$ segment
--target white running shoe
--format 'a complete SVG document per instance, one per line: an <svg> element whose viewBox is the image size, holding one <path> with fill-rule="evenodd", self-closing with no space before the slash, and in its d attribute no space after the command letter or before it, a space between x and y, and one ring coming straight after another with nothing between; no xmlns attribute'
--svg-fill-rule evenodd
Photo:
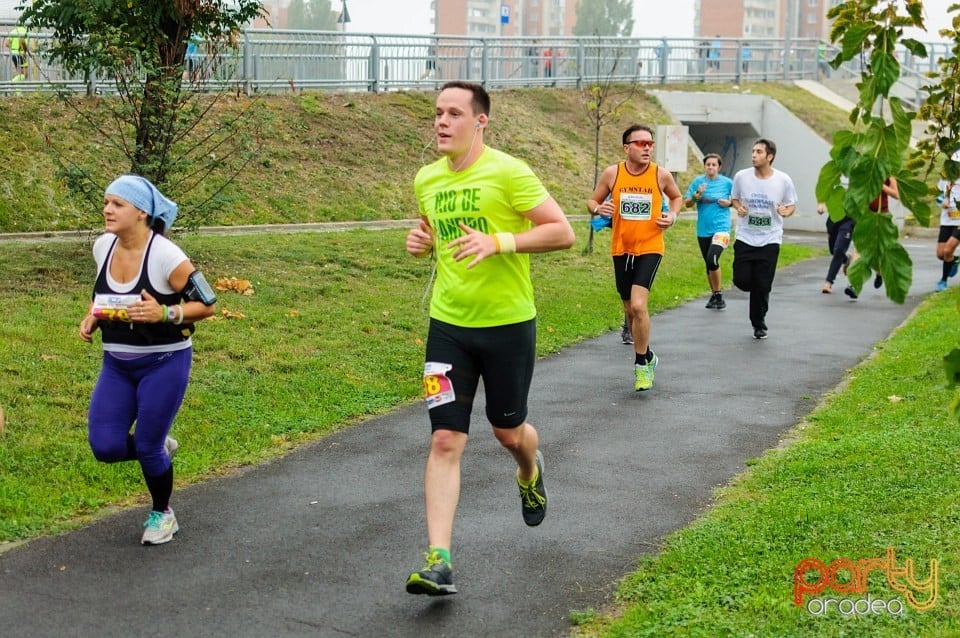
<svg viewBox="0 0 960 638"><path fill-rule="evenodd" d="M164 448L167 453L171 462L176 455L178 450L179 445L177 440L169 436L167 436L164 443Z"/></svg>
<svg viewBox="0 0 960 638"><path fill-rule="evenodd" d="M174 535L180 530L174 513L171 507L166 512L150 511L147 519L143 525L144 529L141 541L142 545L157 545L166 543L172 540Z"/></svg>

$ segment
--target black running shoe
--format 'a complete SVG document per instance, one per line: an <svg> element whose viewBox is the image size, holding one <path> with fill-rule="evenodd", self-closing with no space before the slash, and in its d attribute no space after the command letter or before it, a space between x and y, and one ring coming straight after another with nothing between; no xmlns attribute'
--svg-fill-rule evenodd
<svg viewBox="0 0 960 638"><path fill-rule="evenodd" d="M716 301L714 309L718 310L722 310L726 308L726 303L722 296L722 293L717 292L716 295Z"/></svg>
<svg viewBox="0 0 960 638"><path fill-rule="evenodd" d="M844 293L853 300L855 300L858 298L858 294L852 286L848 286L844 289Z"/></svg>
<svg viewBox="0 0 960 638"><path fill-rule="evenodd" d="M525 524L529 526L537 526L544 520L547 506L547 494L544 487L543 480L543 456L538 449L536 453L537 478L534 484L528 488L521 487L518 482L522 507L522 513Z"/></svg>
<svg viewBox="0 0 960 638"><path fill-rule="evenodd" d="M452 567L436 552L425 553L426 563L424 569L409 575L406 584L406 592L412 594L425 594L431 596L440 596L456 594L457 590L452 580Z"/></svg>
<svg viewBox="0 0 960 638"><path fill-rule="evenodd" d="M756 328L754 331L754 338L760 340L769 338L766 329L760 328Z"/></svg>
<svg viewBox="0 0 960 638"><path fill-rule="evenodd" d="M873 286L875 289L879 289L883 284L883 280L881 275L878 272L875 277L873 282Z"/></svg>
<svg viewBox="0 0 960 638"><path fill-rule="evenodd" d="M717 306L718 297L718 293L713 293L707 303L705 307L707 309L715 309Z"/></svg>

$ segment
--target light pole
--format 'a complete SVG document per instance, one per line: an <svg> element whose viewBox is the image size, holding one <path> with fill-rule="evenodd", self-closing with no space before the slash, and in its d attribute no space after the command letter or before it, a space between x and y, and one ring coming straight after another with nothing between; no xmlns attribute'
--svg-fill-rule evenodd
<svg viewBox="0 0 960 638"><path fill-rule="evenodd" d="M347 7L346 0L341 0L341 6L342 6L340 14L337 20L337 24L340 25L340 29L345 32L347 23L351 21Z"/></svg>

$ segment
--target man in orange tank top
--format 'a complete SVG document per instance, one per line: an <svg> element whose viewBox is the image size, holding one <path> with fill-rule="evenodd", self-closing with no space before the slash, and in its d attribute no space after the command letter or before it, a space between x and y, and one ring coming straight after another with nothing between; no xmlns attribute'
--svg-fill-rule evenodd
<svg viewBox="0 0 960 638"><path fill-rule="evenodd" d="M649 294L664 252L663 232L675 223L682 205L682 196L670 172L651 161L654 142L653 130L647 126L636 124L623 131L622 140L626 157L624 161L605 168L587 205L590 215L601 215L612 219L611 253L613 257L616 285L624 306L633 337L635 350L635 390L642 391L652 388L658 357L648 348L650 339ZM669 211L663 212L663 197L669 199Z"/></svg>

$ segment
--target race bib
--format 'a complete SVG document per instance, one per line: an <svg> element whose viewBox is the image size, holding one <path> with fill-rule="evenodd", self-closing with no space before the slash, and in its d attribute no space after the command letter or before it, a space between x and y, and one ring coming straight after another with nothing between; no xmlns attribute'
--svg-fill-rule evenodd
<svg viewBox="0 0 960 638"><path fill-rule="evenodd" d="M96 294L94 298L92 309L92 314L99 319L127 322L131 322L128 310L129 306L139 301L141 296L135 295Z"/></svg>
<svg viewBox="0 0 960 638"><path fill-rule="evenodd" d="M955 210L948 211L947 216L951 219L960 219L960 209L953 209Z"/></svg>
<svg viewBox="0 0 960 638"><path fill-rule="evenodd" d="M772 218L770 216L766 216L750 214L747 219L748 225L756 227L770 227L772 222Z"/></svg>
<svg viewBox="0 0 960 638"><path fill-rule="evenodd" d="M631 193L620 193L620 214L622 219L632 221L648 221L652 218L653 200L653 194Z"/></svg>
<svg viewBox="0 0 960 638"><path fill-rule="evenodd" d="M730 234L727 232L719 232L714 234L711 243L720 247L725 248L729 245L730 238Z"/></svg>
<svg viewBox="0 0 960 638"><path fill-rule="evenodd" d="M427 405L429 409L455 401L455 393L450 380L445 374L452 369L452 365L443 363L429 361L425 363L423 380Z"/></svg>

